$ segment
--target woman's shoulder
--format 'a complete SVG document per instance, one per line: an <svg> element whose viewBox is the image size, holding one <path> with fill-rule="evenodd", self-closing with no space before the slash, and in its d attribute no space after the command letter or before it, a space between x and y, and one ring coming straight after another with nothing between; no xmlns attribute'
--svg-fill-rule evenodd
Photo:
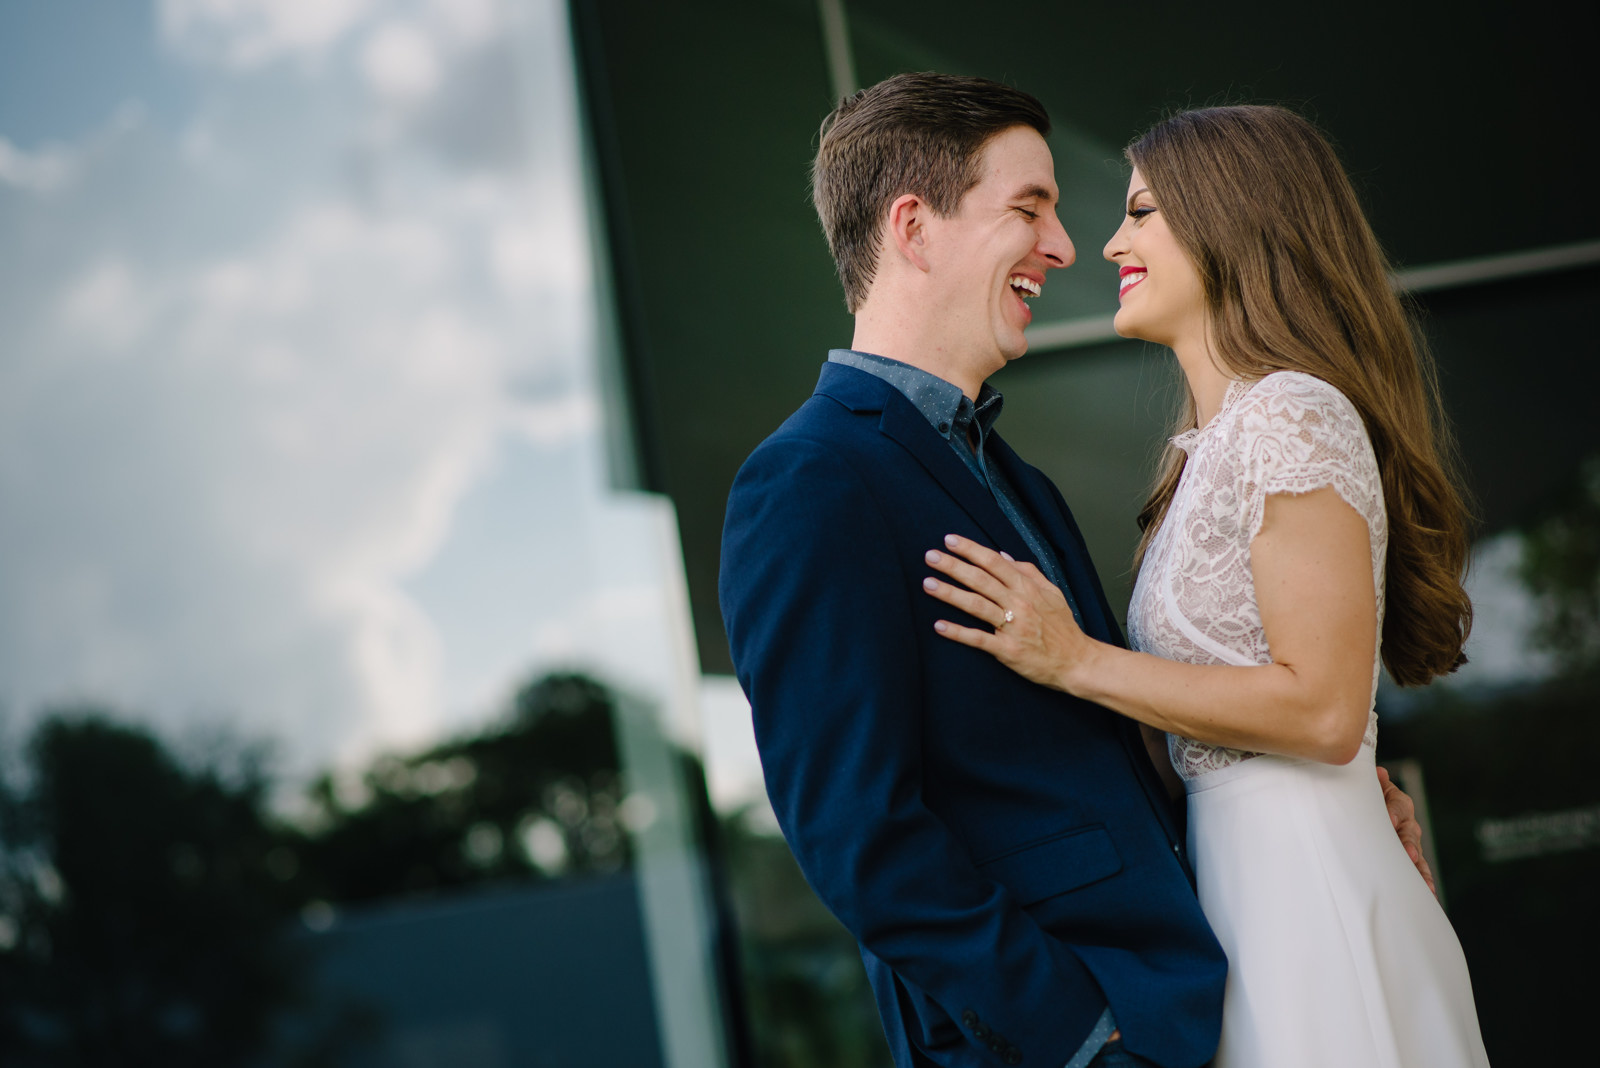
<svg viewBox="0 0 1600 1068"><path fill-rule="evenodd" d="M1326 381L1306 372L1286 370L1271 373L1252 383L1235 409L1236 430L1306 428L1308 423L1326 427L1332 432L1360 432L1364 437L1364 424L1356 407L1342 391Z"/></svg>
<svg viewBox="0 0 1600 1068"><path fill-rule="evenodd" d="M1269 374L1255 381L1249 388L1247 398L1258 403L1267 403L1286 398L1292 398L1303 402L1332 404L1353 409L1351 403L1342 391L1325 380L1307 372L1291 370L1281 370Z"/></svg>

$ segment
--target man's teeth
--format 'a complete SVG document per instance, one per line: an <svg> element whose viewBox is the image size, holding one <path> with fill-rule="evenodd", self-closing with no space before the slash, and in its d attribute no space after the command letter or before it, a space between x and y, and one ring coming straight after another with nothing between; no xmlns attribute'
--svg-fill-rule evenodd
<svg viewBox="0 0 1600 1068"><path fill-rule="evenodd" d="M1041 293L1042 287L1039 283L1022 276L1012 276L1007 283L1013 288L1023 291L1026 295L1036 297Z"/></svg>
<svg viewBox="0 0 1600 1068"><path fill-rule="evenodd" d="M1143 271L1134 272L1122 277L1120 281L1119 293L1124 292L1131 287L1144 279L1145 275Z"/></svg>

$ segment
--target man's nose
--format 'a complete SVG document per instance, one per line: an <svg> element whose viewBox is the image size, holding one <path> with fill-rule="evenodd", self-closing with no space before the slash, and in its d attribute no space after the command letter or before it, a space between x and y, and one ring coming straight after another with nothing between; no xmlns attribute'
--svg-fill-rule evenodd
<svg viewBox="0 0 1600 1068"><path fill-rule="evenodd" d="M1050 223L1037 246L1039 252L1049 261L1052 268L1071 266L1075 262L1076 254L1074 245L1056 215L1052 211L1049 216Z"/></svg>

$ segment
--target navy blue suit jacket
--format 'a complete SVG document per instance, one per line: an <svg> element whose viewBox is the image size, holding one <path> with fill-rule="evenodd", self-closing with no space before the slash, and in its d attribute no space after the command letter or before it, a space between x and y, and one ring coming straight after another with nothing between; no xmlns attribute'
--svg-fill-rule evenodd
<svg viewBox="0 0 1600 1068"><path fill-rule="evenodd" d="M1063 1068L1109 1003L1129 1048L1167 1068L1193 1068L1212 1057L1219 1035L1226 958L1203 918L1180 846L1181 832L1134 724L1100 707L1028 682L985 654L937 636L934 620L973 621L923 593L924 554L953 532L1032 561L1026 545L950 446L895 387L855 368L825 364L815 394L746 460L730 494L722 547L720 600L738 676L750 701L769 795L783 832L813 889L858 940L898 1068L923 1065ZM1092 636L1122 642L1076 525L1055 486L995 437L992 453L1060 555Z"/></svg>

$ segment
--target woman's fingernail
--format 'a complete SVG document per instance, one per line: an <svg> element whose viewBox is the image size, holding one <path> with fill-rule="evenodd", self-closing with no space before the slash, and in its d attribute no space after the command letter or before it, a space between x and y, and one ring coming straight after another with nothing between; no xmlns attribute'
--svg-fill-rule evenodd
<svg viewBox="0 0 1600 1068"><path fill-rule="evenodd" d="M930 577L923 580L923 585L925 590L932 591L936 590L939 584L937 580Z"/></svg>
<svg viewBox="0 0 1600 1068"><path fill-rule="evenodd" d="M948 628L946 621L935 621L934 628L937 632L942 634L946 632Z"/></svg>
<svg viewBox="0 0 1600 1068"><path fill-rule="evenodd" d="M1013 557L1008 553L1004 551L1000 552L1001 557L1008 561L1015 562Z"/></svg>
<svg viewBox="0 0 1600 1068"><path fill-rule="evenodd" d="M955 535L951 534L945 536L944 540L947 546L953 547L957 545L960 539Z"/></svg>
<svg viewBox="0 0 1600 1068"><path fill-rule="evenodd" d="M940 562L942 558L941 554L935 550L930 550L925 555L925 560L930 564L936 564Z"/></svg>

